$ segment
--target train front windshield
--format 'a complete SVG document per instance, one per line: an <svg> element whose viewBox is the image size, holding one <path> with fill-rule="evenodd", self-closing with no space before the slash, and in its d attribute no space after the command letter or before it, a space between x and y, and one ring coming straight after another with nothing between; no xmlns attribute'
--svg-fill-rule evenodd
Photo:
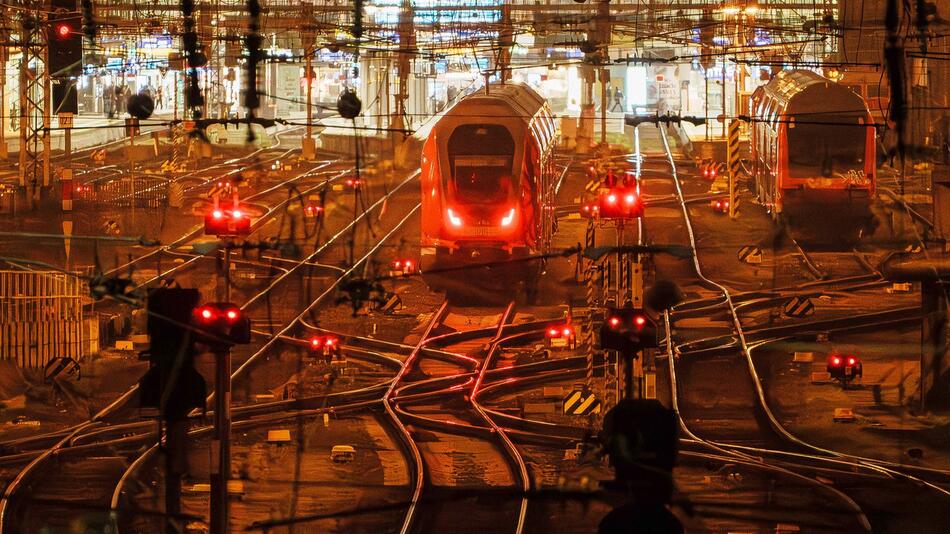
<svg viewBox="0 0 950 534"><path fill-rule="evenodd" d="M789 172L790 178L843 178L856 173L863 173L866 154L866 129L861 127L860 118L851 113L837 115L802 115L788 125L788 152Z"/></svg>
<svg viewBox="0 0 950 534"><path fill-rule="evenodd" d="M513 185L511 181L514 150L514 141L509 131L502 125L462 125L455 129L449 139L448 149L452 173L451 178L456 199L467 204L493 204L505 201L510 196Z"/></svg>

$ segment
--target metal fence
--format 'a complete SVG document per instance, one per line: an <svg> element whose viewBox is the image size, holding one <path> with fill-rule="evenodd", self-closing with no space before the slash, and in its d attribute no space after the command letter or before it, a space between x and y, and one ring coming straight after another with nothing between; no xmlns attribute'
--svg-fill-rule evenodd
<svg viewBox="0 0 950 534"><path fill-rule="evenodd" d="M89 202L99 207L120 207L157 208L164 205L167 197L169 180L162 176L144 175L134 179L126 178L94 181L77 186L74 196L76 200Z"/></svg>
<svg viewBox="0 0 950 534"><path fill-rule="evenodd" d="M89 352L93 339L99 337L91 331L93 326L87 322L84 329L82 304L87 300L85 282L79 278L58 271L0 271L0 360L15 360L19 366L30 368L42 367L53 358L67 356L78 360Z"/></svg>

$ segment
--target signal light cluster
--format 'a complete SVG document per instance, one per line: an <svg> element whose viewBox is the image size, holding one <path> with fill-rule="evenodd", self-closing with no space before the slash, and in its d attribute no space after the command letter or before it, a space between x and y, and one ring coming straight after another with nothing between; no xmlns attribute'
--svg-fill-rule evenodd
<svg viewBox="0 0 950 534"><path fill-rule="evenodd" d="M729 212L729 206L730 204L728 199L718 199L710 202L710 205L714 212L721 214L725 214Z"/></svg>
<svg viewBox="0 0 950 534"><path fill-rule="evenodd" d="M243 211L238 207L226 207L216 206L205 216L204 227L204 233L207 235L249 235L251 228L251 220L247 213Z"/></svg>
<svg viewBox="0 0 950 534"><path fill-rule="evenodd" d="M853 355L843 355L837 352L832 352L828 357L826 369L832 378L845 383L862 376L863 372L863 364L860 359Z"/></svg>
<svg viewBox="0 0 950 534"><path fill-rule="evenodd" d="M55 25L55 36L61 39L65 39L69 37L73 32L73 28L68 23L62 22Z"/></svg>
<svg viewBox="0 0 950 534"><path fill-rule="evenodd" d="M355 189L360 189L363 184L363 180L355 178L347 178L344 183L348 188Z"/></svg>
<svg viewBox="0 0 950 534"><path fill-rule="evenodd" d="M340 351L339 344L339 338L331 334L326 334L322 335L316 335L310 338L308 342L308 349L312 355L320 355L326 357L331 357L339 355Z"/></svg>
<svg viewBox="0 0 950 534"><path fill-rule="evenodd" d="M305 217L320 218L324 213L324 207L317 204L307 204L304 209Z"/></svg>
<svg viewBox="0 0 950 534"><path fill-rule="evenodd" d="M702 175L704 179L714 181L719 174L720 164L715 162L705 161L699 164L699 170Z"/></svg>
<svg viewBox="0 0 950 534"><path fill-rule="evenodd" d="M391 276L398 276L412 274L416 272L416 263L410 259L396 259L391 262L390 266Z"/></svg>
<svg viewBox="0 0 950 534"><path fill-rule="evenodd" d="M627 353L638 351L645 348L655 348L659 344L657 327L654 321L644 310L635 308L608 308L603 326L600 331L600 342L603 349L615 350Z"/></svg>
<svg viewBox="0 0 950 534"><path fill-rule="evenodd" d="M569 322L565 324L553 325L548 328L545 333L549 346L553 348L563 348L572 349L576 348L576 334L574 328Z"/></svg>
<svg viewBox="0 0 950 534"><path fill-rule="evenodd" d="M638 191L634 188L615 188L600 192L598 200L598 217L605 219L631 219L643 217L644 212L644 207Z"/></svg>
<svg viewBox="0 0 950 534"><path fill-rule="evenodd" d="M224 303L216 302L201 305L194 308L192 313L193 317L192 323L196 326L199 340L213 346L223 346L250 343L250 320L243 313L238 306L232 303Z"/></svg>

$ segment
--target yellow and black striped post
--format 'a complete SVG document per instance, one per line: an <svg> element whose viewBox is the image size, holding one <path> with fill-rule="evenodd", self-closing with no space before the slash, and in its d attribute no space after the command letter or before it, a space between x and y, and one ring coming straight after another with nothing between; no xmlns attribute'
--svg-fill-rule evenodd
<svg viewBox="0 0 950 534"><path fill-rule="evenodd" d="M585 260L584 278L586 287L586 303L588 311L584 326L584 342L586 346L587 363L585 387L588 391L592 391L593 385L593 378L595 347L594 336L594 321L597 302L594 285L595 262L591 259ZM585 247L590 248L594 246L596 241L595 225L591 219L588 224L587 231L585 237Z"/></svg>
<svg viewBox="0 0 950 534"><path fill-rule="evenodd" d="M740 120L732 120L729 124L727 147L728 192L729 196L729 214L730 218L735 218L736 214L736 182L740 167Z"/></svg>

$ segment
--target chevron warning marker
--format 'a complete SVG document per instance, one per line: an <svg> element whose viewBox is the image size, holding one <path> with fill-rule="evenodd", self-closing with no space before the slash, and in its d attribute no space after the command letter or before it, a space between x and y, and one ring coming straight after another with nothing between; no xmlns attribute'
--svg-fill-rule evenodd
<svg viewBox="0 0 950 534"><path fill-rule="evenodd" d="M788 300L783 307L783 314L789 317L800 318L813 314L815 310L814 305L810 298L797 296Z"/></svg>
<svg viewBox="0 0 950 534"><path fill-rule="evenodd" d="M563 413L567 415L575 415L579 416L600 413L601 409L601 404L594 393L580 390L574 390L563 398Z"/></svg>
<svg viewBox="0 0 950 534"><path fill-rule="evenodd" d="M762 263L762 253L761 248L751 245L741 247L738 253L738 258L739 260L749 264L758 264Z"/></svg>

